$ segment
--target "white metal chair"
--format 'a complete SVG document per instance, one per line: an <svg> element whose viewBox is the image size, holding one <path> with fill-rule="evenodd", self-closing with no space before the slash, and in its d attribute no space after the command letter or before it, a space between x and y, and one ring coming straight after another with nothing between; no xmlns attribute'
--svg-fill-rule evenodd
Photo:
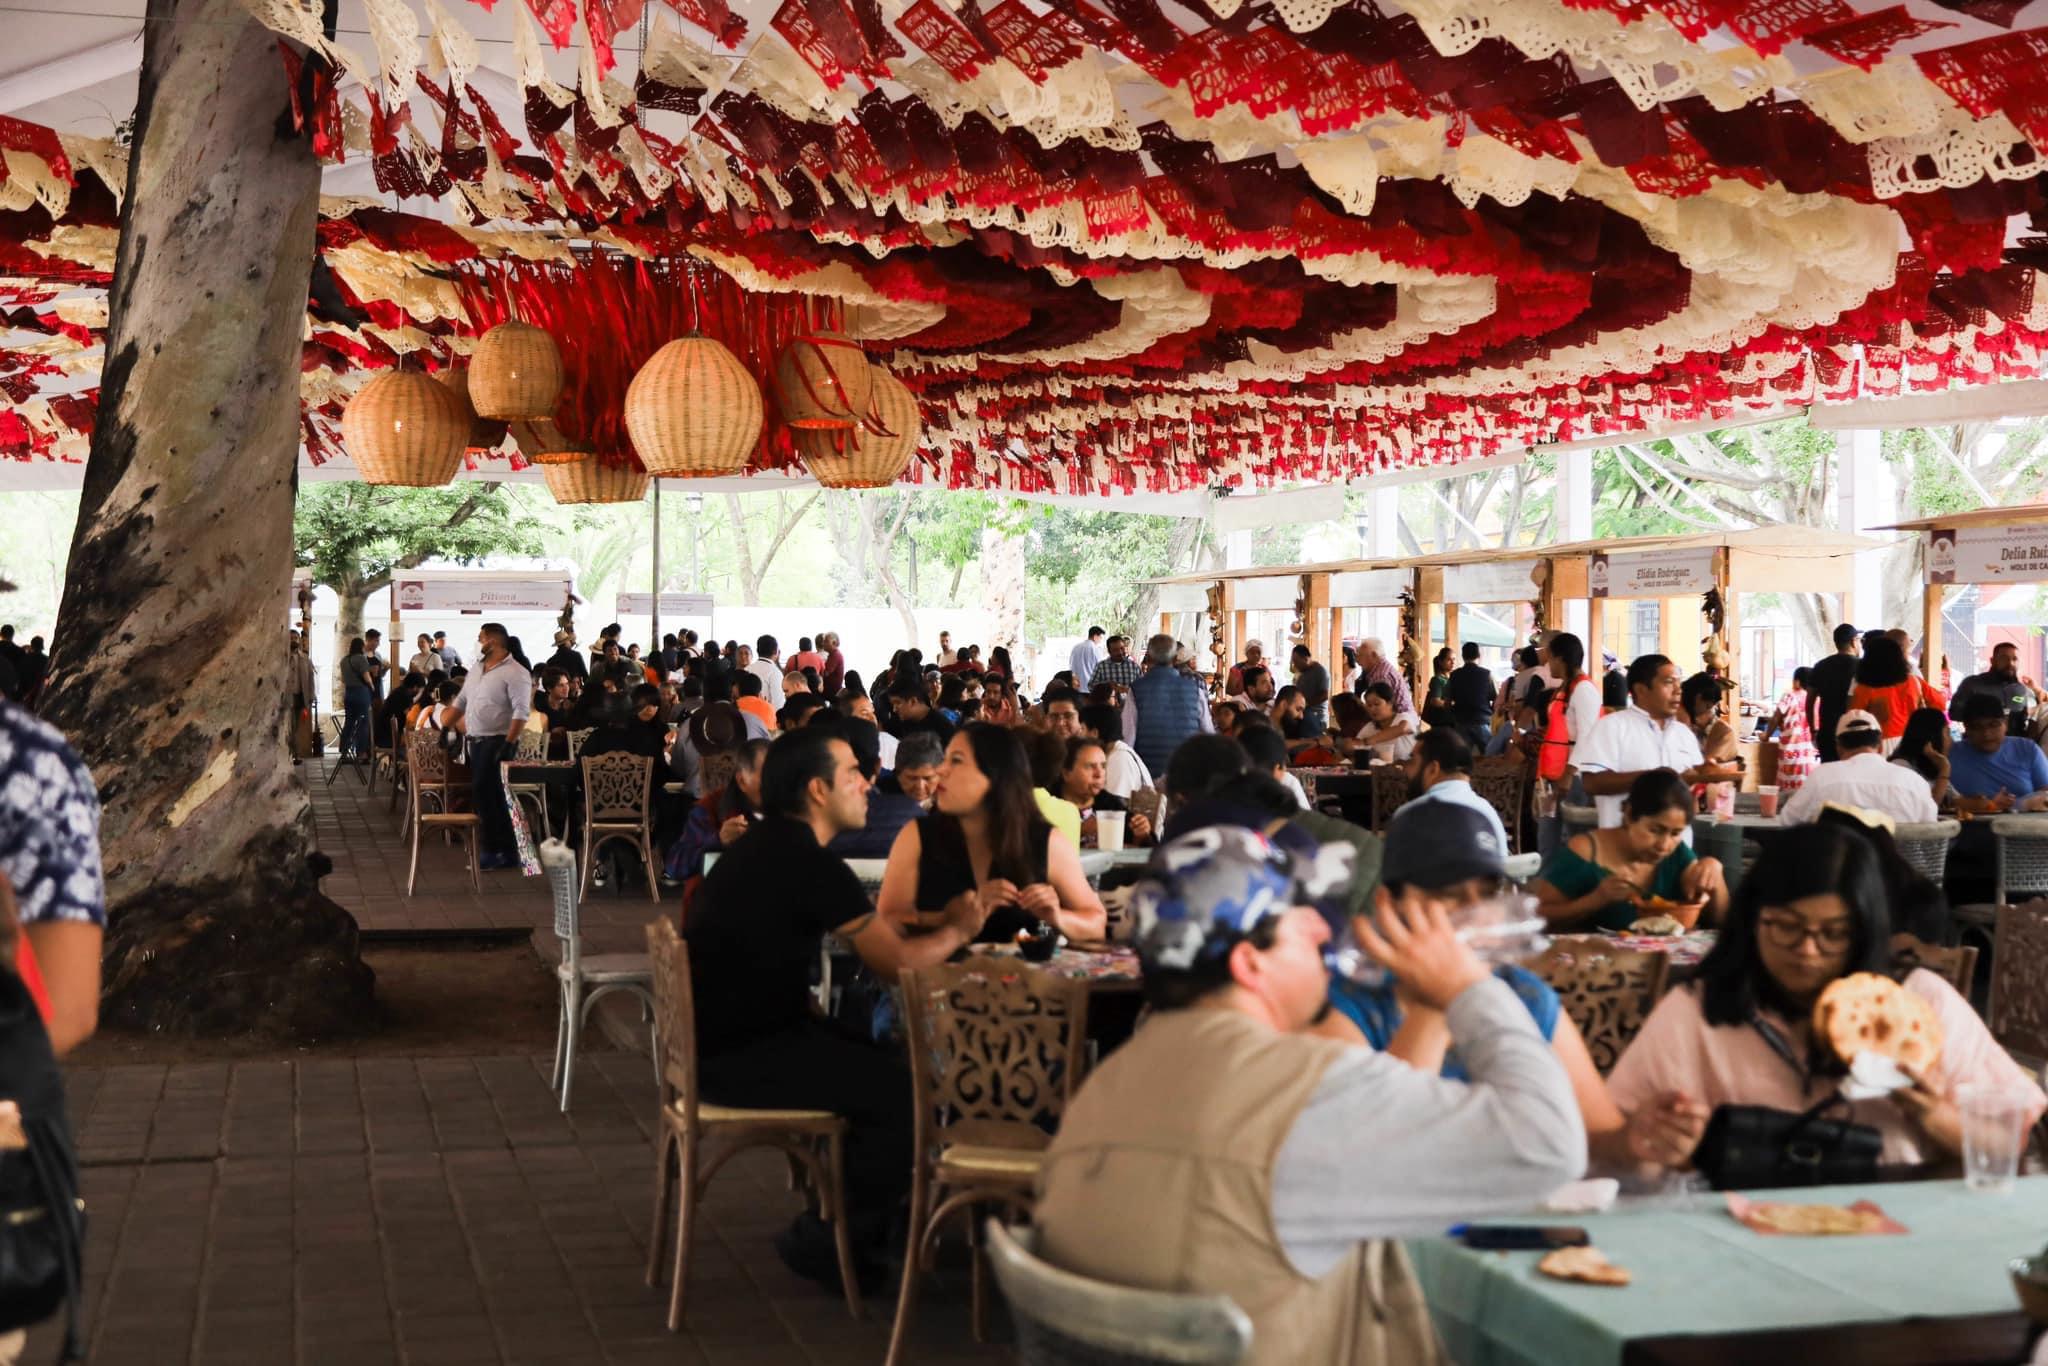
<svg viewBox="0 0 2048 1366"><path fill-rule="evenodd" d="M1011 1228L991 1217L986 1224L985 1248L1011 1312L1024 1366L1233 1366L1248 1356L1254 1332L1249 1316L1226 1296L1170 1293L1117 1286L1061 1270L1035 1257L1035 1231Z"/></svg>
<svg viewBox="0 0 2048 1366"><path fill-rule="evenodd" d="M605 995L620 990L638 997L648 1018L654 1018L653 967L648 952L583 954L580 941L580 900L575 853L558 841L549 840L540 847L539 856L554 899L554 931L560 943L562 956L556 970L560 1002L554 1072L550 1083L558 1089L561 1111L569 1108L574 1064L582 1030L590 1010ZM659 1078L661 1058L658 1020L654 1020L652 1049Z"/></svg>
<svg viewBox="0 0 2048 1366"><path fill-rule="evenodd" d="M567 756L572 762L577 761L580 757L582 747L593 732L594 728L585 728L566 732Z"/></svg>
<svg viewBox="0 0 2048 1366"><path fill-rule="evenodd" d="M407 828L410 839L410 857L406 896L414 895L422 834L430 829L461 836L465 842L472 892L480 892L479 862L481 818L475 811L456 811L451 780L451 762L441 746L439 732L413 732L406 735L408 774ZM434 802L436 810L426 810L427 802Z"/></svg>
<svg viewBox="0 0 2048 1366"><path fill-rule="evenodd" d="M534 807L539 817L538 829L542 837L552 834L547 784L543 782L516 782L506 785L506 791L511 798L525 801ZM523 763L545 762L551 734L546 729L522 729L515 746L515 761Z"/></svg>
<svg viewBox="0 0 2048 1366"><path fill-rule="evenodd" d="M1893 838L1900 854L1915 870L1938 886L1943 885L1949 849L1961 831L1961 823L1954 819L1943 819L1932 822L1910 822L1897 825L1893 831Z"/></svg>

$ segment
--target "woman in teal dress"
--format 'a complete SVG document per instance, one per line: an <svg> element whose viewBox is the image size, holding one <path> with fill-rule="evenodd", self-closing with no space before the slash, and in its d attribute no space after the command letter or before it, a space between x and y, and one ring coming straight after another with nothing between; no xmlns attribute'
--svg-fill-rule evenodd
<svg viewBox="0 0 2048 1366"><path fill-rule="evenodd" d="M1708 909L1715 920L1726 910L1729 895L1718 858L1698 858L1684 840L1693 812L1692 794L1675 772L1661 768L1638 774L1627 795L1622 826L1580 833L1555 849L1529 888L1554 930L1627 929L1636 919L1666 914L1692 929ZM1645 905L1655 898L1672 905Z"/></svg>

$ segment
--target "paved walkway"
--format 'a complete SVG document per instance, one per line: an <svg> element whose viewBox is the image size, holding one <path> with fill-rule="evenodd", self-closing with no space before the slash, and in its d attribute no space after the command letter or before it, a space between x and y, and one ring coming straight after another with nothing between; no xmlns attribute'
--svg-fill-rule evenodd
<svg viewBox="0 0 2048 1366"><path fill-rule="evenodd" d="M894 1296L870 1300L865 1321L850 1320L839 1297L789 1275L774 1256L771 1237L797 1210L778 1155L757 1153L727 1166L709 1192L700 1222L684 1333L663 1330L666 1295L642 1284L651 1206L654 1087L645 1056L595 1052L579 1064L572 1114L556 1110L543 1057L324 1059L314 1050L294 1060L74 1069L69 1078L89 1212L88 1272L89 1360L99 1366L466 1366L470 1363L638 1366L872 1366L882 1360ZM395 825L346 773L331 790L315 781L320 840L338 864L328 889L376 928L450 928L544 923L550 913L535 879L489 873L483 900L469 894L458 851L427 847L420 897L407 905ZM921 1302L914 1360L923 1363L1002 1363L1007 1349L975 1346L967 1327L964 1274L943 1274ZM594 897L592 919L607 937L636 934L650 903ZM27 1362L53 1361L57 1336L46 1328L33 1335Z"/></svg>

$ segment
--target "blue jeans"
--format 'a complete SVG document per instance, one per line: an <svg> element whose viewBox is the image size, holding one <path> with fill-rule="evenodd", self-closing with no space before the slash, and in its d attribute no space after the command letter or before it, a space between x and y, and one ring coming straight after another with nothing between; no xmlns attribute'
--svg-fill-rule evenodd
<svg viewBox="0 0 2048 1366"><path fill-rule="evenodd" d="M344 688L344 722L339 744L340 754L344 757L354 754L367 755L369 747L369 725L375 697L370 687L350 684Z"/></svg>

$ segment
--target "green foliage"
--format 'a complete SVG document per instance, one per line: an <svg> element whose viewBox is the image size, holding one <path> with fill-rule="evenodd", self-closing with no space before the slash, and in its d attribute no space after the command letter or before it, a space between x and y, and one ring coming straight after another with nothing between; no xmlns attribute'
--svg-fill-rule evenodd
<svg viewBox="0 0 2048 1366"><path fill-rule="evenodd" d="M351 481L302 485L293 515L297 564L312 567L316 581L338 590L381 586L394 571L437 558L471 564L493 554L535 555L543 552L545 521L527 499L498 484L470 483L427 489L381 487Z"/></svg>
<svg viewBox="0 0 2048 1366"><path fill-rule="evenodd" d="M1160 516L1041 507L1032 528L1027 562L1026 637L1031 640L1076 633L1092 624L1134 633L1141 627L1134 617L1138 594L1137 580L1173 573L1171 555L1177 519Z"/></svg>
<svg viewBox="0 0 2048 1366"><path fill-rule="evenodd" d="M904 533L916 542L923 561L956 571L979 560L983 530L989 530L1008 537L1022 534L1051 509L1021 499L983 493L948 492L932 488L920 488L911 496L916 500Z"/></svg>

